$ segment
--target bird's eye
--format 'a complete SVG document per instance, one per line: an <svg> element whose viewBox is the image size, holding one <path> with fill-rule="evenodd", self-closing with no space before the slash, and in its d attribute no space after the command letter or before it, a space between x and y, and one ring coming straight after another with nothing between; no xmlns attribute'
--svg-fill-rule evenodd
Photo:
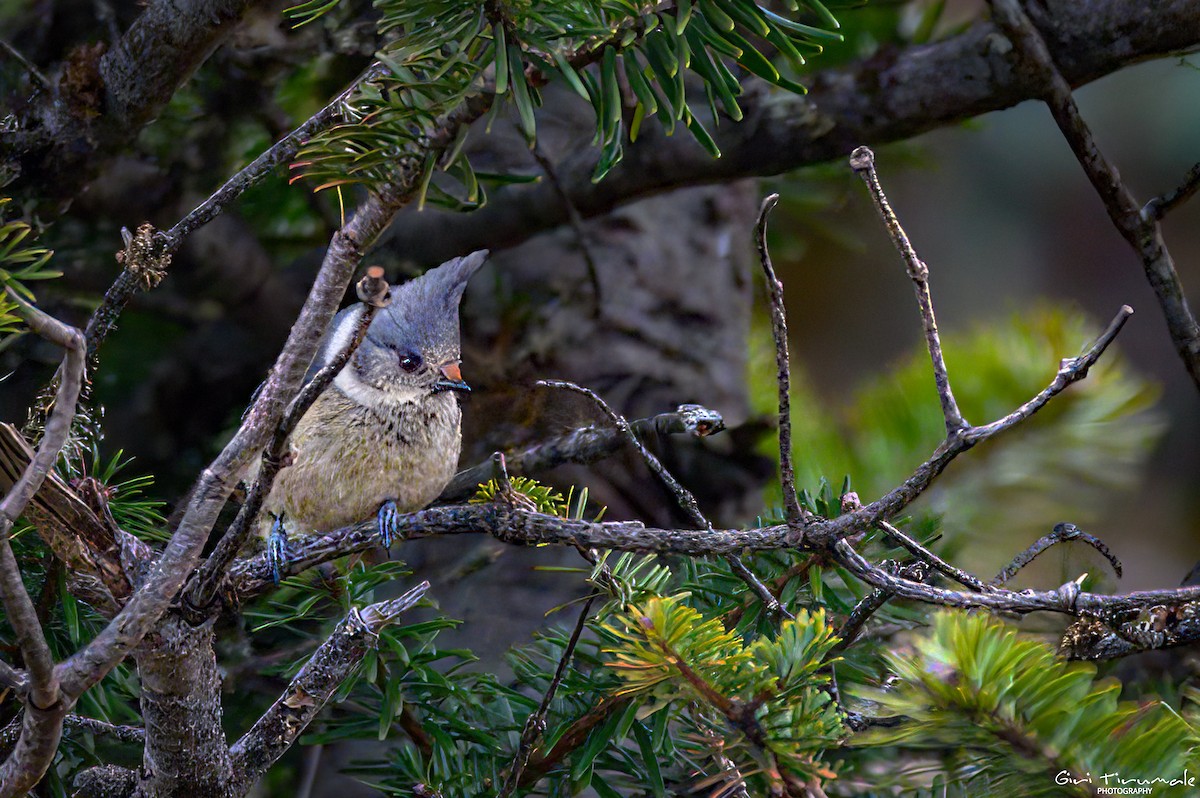
<svg viewBox="0 0 1200 798"><path fill-rule="evenodd" d="M415 371L422 365L422 361L420 357L413 353L405 353L400 355L399 362L400 367L405 371L410 373Z"/></svg>

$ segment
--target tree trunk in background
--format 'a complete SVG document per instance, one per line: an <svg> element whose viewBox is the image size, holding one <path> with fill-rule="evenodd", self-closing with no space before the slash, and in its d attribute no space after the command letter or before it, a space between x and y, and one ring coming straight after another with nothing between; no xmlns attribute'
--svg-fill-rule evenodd
<svg viewBox="0 0 1200 798"><path fill-rule="evenodd" d="M533 386L538 378L566 379L594 389L618 411L632 418L659 413L692 401L722 412L731 427L748 421L747 344L753 293L752 230L759 200L753 182L726 186L694 188L640 202L585 224L602 298L596 316L587 268L575 231L565 227L493 255L490 265L474 279L464 303L464 375L475 390L464 403L464 465L484 459L493 451L589 423L607 423L582 396ZM516 641L524 641L547 620L544 613L587 592L579 575L532 571L536 565L587 566L576 552L559 548L520 549L467 538L408 542L394 550L421 578L430 579L441 613L466 622L438 638L446 647L467 646L502 673L501 654ZM715 519L738 524L761 510L758 490L772 466L752 451L754 433L743 427L700 441L674 435L664 447L649 443ZM633 450L594 466L560 467L548 480L560 486L588 487L593 511L607 505L607 518L639 518L650 524L687 524L672 499ZM372 795L325 765L363 757L361 745L327 749L313 795ZM553 616L551 623L570 624L567 616ZM616 285L638 287L633 291L612 289Z"/></svg>

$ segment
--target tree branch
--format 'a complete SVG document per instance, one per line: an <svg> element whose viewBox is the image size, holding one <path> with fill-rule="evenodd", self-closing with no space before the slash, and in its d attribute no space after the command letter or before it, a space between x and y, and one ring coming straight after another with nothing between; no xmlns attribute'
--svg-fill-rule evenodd
<svg viewBox="0 0 1200 798"><path fill-rule="evenodd" d="M550 380L540 380L537 385L565 389L588 397L616 426L624 438L634 446L652 472L676 498L678 504L697 528L711 531L713 526L700 509L694 495L675 478L635 435L626 419L617 413L595 392L569 382ZM762 582L742 561L738 554L724 555L734 574L745 583L760 599L769 614L792 618L792 614L786 609Z"/></svg>
<svg viewBox="0 0 1200 798"><path fill-rule="evenodd" d="M1076 540L1086 543L1098 551L1109 561L1118 577L1122 575L1122 565L1120 560L1113 554L1102 540L1079 529L1074 524L1060 523L1054 527L1051 533L1040 538L1025 550L1014 557L1011 563L999 572L992 582L993 586L1005 584L1023 568L1031 563L1034 559L1057 543Z"/></svg>
<svg viewBox="0 0 1200 798"><path fill-rule="evenodd" d="M593 604L600 593L594 591L585 601L571 634L560 658L554 674L537 708L527 719L518 744L518 749L503 786L496 798L507 798L522 784L521 777L528 763L534 747L544 735L547 714L584 629Z"/></svg>
<svg viewBox="0 0 1200 798"><path fill-rule="evenodd" d="M771 260L766 238L766 223L768 214L775 206L779 198L779 194L772 194L765 198L761 204L756 227L756 244L767 287L772 321L772 331L776 355L776 365L778 417L777 418L781 484L788 523L801 529L805 520L805 514L800 507L796 490L791 431L790 398L790 358L788 348L788 337L783 286L776 276Z"/></svg>
<svg viewBox="0 0 1200 798"><path fill-rule="evenodd" d="M555 166L563 189L583 218L591 218L626 202L679 187L776 174L849 155L855 146L901 140L1041 96L1042 82L1028 69L1015 68L997 42L997 26L982 19L961 34L934 43L887 50L843 67L817 70L805 80L810 90L806 96L781 95L750 82L738 101L746 116L741 123L720 125L712 132L723 156L716 160L686 136L668 137L654 126L644 126L637 142L626 147L622 162L598 185L590 180L599 154L584 147ZM1085 3L1052 3L1039 13L1038 24L1066 79L1077 87L1141 61L1196 47L1200 40L1200 10L1192 0L1159 0L1150 15L1141 0L1095 0ZM469 214L427 211L403 215L391 229L388 247L418 262L438 262L485 246L494 249L515 245L539 232L566 223L569 213L554 186L542 183L493 190L488 206Z"/></svg>
<svg viewBox="0 0 1200 798"><path fill-rule="evenodd" d="M1200 163L1196 163L1189 171L1180 186L1168 193L1152 199L1142 208L1141 213L1144 219L1152 219L1159 222L1170 212L1188 200L1200 190Z"/></svg>
<svg viewBox="0 0 1200 798"><path fill-rule="evenodd" d="M506 469L511 474L525 476L545 471L566 463L590 464L615 454L624 446L626 440L619 430L611 427L587 426L536 444L520 452L506 454ZM652 435L687 434L702 437L724 431L724 421L720 414L697 404L685 404L670 412L628 422L635 435L642 439ZM436 501L443 504L463 500L474 494L479 484L487 481L494 473L493 459L489 458L455 475Z"/></svg>
<svg viewBox="0 0 1200 798"><path fill-rule="evenodd" d="M947 435L969 426L963 417L952 391L943 354L928 281L929 271L927 265L919 259L888 201L876 173L873 152L863 145L855 149L850 157L851 167L863 180L896 248L904 259L909 277L913 283L919 307L928 350L931 358L935 383L944 419Z"/></svg>
<svg viewBox="0 0 1200 798"><path fill-rule="evenodd" d="M423 582L396 599L371 605L361 610L354 609L332 634L313 654L280 697L230 750L235 777L230 791L233 796L243 796L294 742L323 708L333 693L357 666L369 647L373 646L381 630L418 602L429 588L429 582Z"/></svg>
<svg viewBox="0 0 1200 798"><path fill-rule="evenodd" d="M108 53L101 47L83 49L65 66L73 80L64 80L22 116L17 133L0 140L0 160L18 175L11 190L64 204L76 195L108 159L129 144L144 126L157 117L171 97L220 44L256 0L194 0L185 4L168 0L153 0Z"/></svg>
<svg viewBox="0 0 1200 798"><path fill-rule="evenodd" d="M58 390L40 446L21 476L0 503L0 595L7 618L14 631L27 671L28 691L21 736L12 752L0 766L0 796L20 795L34 786L49 765L61 735L62 720L71 702L64 700L54 662L33 602L26 590L10 541L11 530L49 474L68 438L82 384L86 344L79 331L54 319L26 302L9 287L8 295L16 304L17 312L34 332L65 350Z"/></svg>
<svg viewBox="0 0 1200 798"><path fill-rule="evenodd" d="M1171 256L1166 246L1155 214L1143 214L1140 206L1122 182L1116 169L1099 149L1073 98L1071 84L1060 72L1046 42L1017 0L991 0L992 17L1014 46L1013 57L1033 73L1037 82L1037 96L1046 102L1059 128L1104 205L1113 224L1141 259L1146 276L1159 302L1175 349L1196 386L1200 390L1200 325L1189 306Z"/></svg>
<svg viewBox="0 0 1200 798"><path fill-rule="evenodd" d="M359 86L384 74L386 67L376 61L357 79L323 108L256 158L227 181L215 192L163 235L163 243L167 252L175 252L187 236L212 220L249 188L255 185L279 165L291 160L309 139L338 121L344 104Z"/></svg>

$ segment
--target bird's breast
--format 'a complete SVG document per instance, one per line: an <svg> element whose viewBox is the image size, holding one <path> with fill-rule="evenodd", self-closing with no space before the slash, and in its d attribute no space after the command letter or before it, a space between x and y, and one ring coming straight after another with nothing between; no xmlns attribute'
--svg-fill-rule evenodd
<svg viewBox="0 0 1200 798"><path fill-rule="evenodd" d="M450 394L433 394L416 402L372 407L356 404L332 386L311 407L292 434L293 463L280 473L266 505L273 513L283 512L291 527L298 524L310 530L325 532L370 517L384 501L393 500L403 513L422 508L438 496L455 472L461 446L460 413L456 398Z"/></svg>

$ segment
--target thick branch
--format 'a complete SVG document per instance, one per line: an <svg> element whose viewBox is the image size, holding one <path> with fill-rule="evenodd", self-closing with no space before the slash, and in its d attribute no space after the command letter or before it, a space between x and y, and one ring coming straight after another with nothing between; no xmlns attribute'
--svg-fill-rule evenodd
<svg viewBox="0 0 1200 798"><path fill-rule="evenodd" d="M295 741L323 708L333 693L352 672L375 641L381 630L418 602L429 588L429 582L423 582L396 599L371 605L360 611L355 609L314 653L279 698L230 750L235 776L230 795L243 796Z"/></svg>
<svg viewBox="0 0 1200 798"><path fill-rule="evenodd" d="M1015 67L998 42L996 25L982 20L960 35L935 43L883 51L870 58L837 68L817 71L806 80L810 92L804 98L767 91L759 84L738 100L746 115L742 123L724 123L713 131L723 157L715 160L686 136L667 137L654 126L645 126L636 144L626 147L623 161L599 185L590 181L598 154L585 148L556 166L562 187L582 216L591 217L638 198L679 187L782 172L848 155L856 146L900 140L1041 96L1042 83L1031 70ZM1052 3L1038 15L1037 23L1065 78L1076 87L1141 61L1196 47L1200 40L1200 8L1191 0L1161 0L1149 14L1143 0L1095 0ZM394 227L390 247L419 262L436 262L483 247L504 248L568 221L568 211L553 185L545 183L497 189L486 207L470 214L429 212L405 215Z"/></svg>
<svg viewBox="0 0 1200 798"><path fill-rule="evenodd" d="M66 75L53 92L44 93L42 102L22 118L20 130L4 139L0 156L18 175L14 190L48 200L69 200L95 175L107 159L127 146L144 126L157 117L178 87L185 83L231 31L240 18L258 0L198 0L182 3L171 0L153 0L108 53L96 48L83 49L66 67Z"/></svg>
<svg viewBox="0 0 1200 798"><path fill-rule="evenodd" d="M172 613L156 626L154 635L135 653L140 684L140 708L145 728L145 736L139 780L133 798L149 798L176 793L181 785L186 785L191 798L226 797L231 774L228 745L222 726L221 681L214 649L214 631L211 623L194 626Z"/></svg>

